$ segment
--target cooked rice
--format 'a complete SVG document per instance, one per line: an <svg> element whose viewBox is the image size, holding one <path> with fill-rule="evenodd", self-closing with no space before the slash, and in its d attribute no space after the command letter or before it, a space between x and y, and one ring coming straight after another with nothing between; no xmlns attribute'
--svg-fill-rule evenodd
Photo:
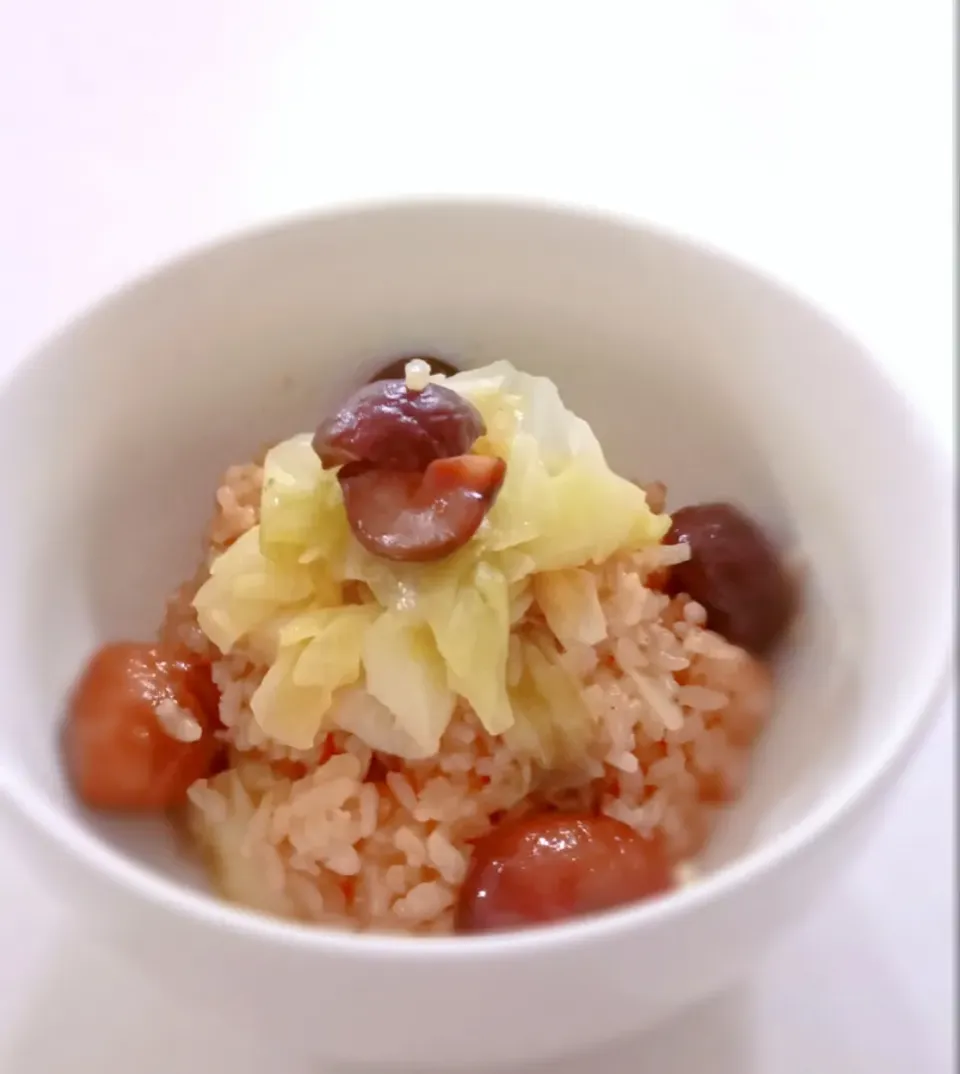
<svg viewBox="0 0 960 1074"><path fill-rule="evenodd" d="M276 914L348 928L444 933L450 931L457 891L467 868L471 843L502 819L546 807L600 811L645 834L658 833L681 872L708 838L718 807L739 795L745 777L749 751L771 707L771 681L765 666L705 627L705 609L683 596L672 598L659 591L667 569L687 554L684 546L662 546L593 566L608 634L596 646L569 645L561 658L582 683L584 701L594 721L592 738L577 765L550 771L488 734L464 704L444 734L438 755L424 761L406 761L373 752L362 740L345 732L321 733L311 750L294 751L268 739L251 715L250 698L267 669L241 651L221 658L201 634L190 602L207 568L170 598L163 634L212 657L230 763L227 770L190 788L189 824L224 897ZM229 468L217 494L215 515L208 529L206 562L257 522L263 469L252 464ZM542 619L534 603L515 630Z"/></svg>
<svg viewBox="0 0 960 1074"><path fill-rule="evenodd" d="M168 736L178 741L188 743L197 741L202 737L203 729L200 723L190 711L180 706L171 698L163 698L156 705L154 709L159 724Z"/></svg>

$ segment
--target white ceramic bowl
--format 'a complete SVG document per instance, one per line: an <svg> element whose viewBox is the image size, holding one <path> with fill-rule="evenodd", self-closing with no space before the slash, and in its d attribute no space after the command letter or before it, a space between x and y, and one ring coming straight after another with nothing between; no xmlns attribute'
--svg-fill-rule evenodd
<svg viewBox="0 0 960 1074"><path fill-rule="evenodd" d="M529 205L445 202L381 206L319 215L232 240L188 257L109 299L22 364L0 393L0 479L7 503L0 539L0 697L0 782L27 853L84 918L120 938L147 972L202 1008L271 1034L277 1048L377 1062L500 1062L575 1049L647 1025L728 984L815 898L856 850L947 680L951 634L950 468L868 354L823 317L764 278L711 252L625 221ZM795 547L808 563L807 614L781 670L781 704L758 755L753 781L704 860L704 881L666 899L555 928L505 936L430 941L340 934L269 920L224 905L181 863L162 825L96 821L77 809L62 779L55 737L65 690L88 654L105 639L153 632L167 591L191 571L219 473L264 443L307 428L380 358L417 350L440 352L471 366L502 357L556 379L569 403L595 424L614 464L633 477L666 479L675 504L706 497L740 499Z"/></svg>

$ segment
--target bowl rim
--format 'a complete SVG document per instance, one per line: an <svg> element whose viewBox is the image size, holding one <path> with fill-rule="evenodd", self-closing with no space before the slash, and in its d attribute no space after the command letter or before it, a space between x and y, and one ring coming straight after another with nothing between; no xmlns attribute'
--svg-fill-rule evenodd
<svg viewBox="0 0 960 1074"><path fill-rule="evenodd" d="M194 891L128 858L92 834L79 819L65 813L0 760L0 790L20 814L81 867L105 879L154 910L228 932L249 942L362 959L441 962L525 957L546 950L610 940L620 934L650 928L693 914L707 904L726 901L810 851L816 843L853 819L907 763L950 694L954 682L951 637L954 631L947 629L930 687L916 699L914 717L901 719L851 776L823 795L819 802L785 831L692 884L645 902L615 908L600 914L537 928L475 936L422 937L373 932L361 933L283 920L230 904L212 893ZM269 219L212 237L174 256L160 260L92 302L0 375L0 394L7 390L55 345L138 290L233 247L252 245L326 221L353 217L394 216L414 212L497 213L552 218L649 237L753 279L814 316L857 353L873 377L895 390L895 381L882 363L829 313L800 290L770 272L693 235L631 214L581 202L529 197L427 194L388 198L364 198L338 202ZM951 494L949 456L917 412L913 401L900 395L900 405L912 421L917 454L932 471L942 470L944 489Z"/></svg>

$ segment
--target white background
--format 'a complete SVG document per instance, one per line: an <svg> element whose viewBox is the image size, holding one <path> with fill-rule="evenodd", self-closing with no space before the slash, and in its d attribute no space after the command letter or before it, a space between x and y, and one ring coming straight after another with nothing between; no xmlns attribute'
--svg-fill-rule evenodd
<svg viewBox="0 0 960 1074"><path fill-rule="evenodd" d="M102 292L185 246L267 217L346 198L411 191L509 192L548 195L622 208L709 239L763 265L834 311L879 352L946 439L952 435L952 25L950 0L593 0L424 3L408 0L0 0L0 364L12 363L49 330ZM748 986L640 1042L568 1064L570 1069L657 1074L947 1074L953 1034L953 726L946 712L891 802L883 830L830 898ZM69 892L40 891L14 858L0 872L0 1069L7 1074L212 1074L294 1070L268 1041L259 1049L211 1037L199 1016L158 995L63 914Z"/></svg>

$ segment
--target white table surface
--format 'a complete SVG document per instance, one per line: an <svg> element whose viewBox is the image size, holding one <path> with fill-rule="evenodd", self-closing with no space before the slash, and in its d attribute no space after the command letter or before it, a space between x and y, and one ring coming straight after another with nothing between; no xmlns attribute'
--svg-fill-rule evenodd
<svg viewBox="0 0 960 1074"><path fill-rule="evenodd" d="M271 216L357 196L439 191L543 194L622 208L710 239L764 265L832 309L881 354L945 438L952 435L951 5L948 0L632 0L561 4L531 0L424 3L417 0L0 0L0 363L11 363L59 322L120 281L189 244ZM569 1069L671 1074L947 1074L953 1043L953 720L946 711L891 802L883 828L831 897L745 987L639 1042L569 1064ZM64 912L65 893L41 891L15 858L6 857L0 885L0 1067L7 1074L209 1074L271 1070L300 1074L265 1041L262 1051L211 1037L201 1019L132 975L114 952L93 945Z"/></svg>

